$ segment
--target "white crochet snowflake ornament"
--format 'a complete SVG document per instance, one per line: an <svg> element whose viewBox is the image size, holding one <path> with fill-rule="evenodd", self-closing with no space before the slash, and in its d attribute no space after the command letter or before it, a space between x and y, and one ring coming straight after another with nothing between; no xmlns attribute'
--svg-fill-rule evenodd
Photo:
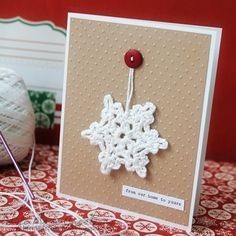
<svg viewBox="0 0 236 236"><path fill-rule="evenodd" d="M98 158L101 165L101 172L104 174L109 174L113 170L118 170L123 164L128 171L135 172L142 178L145 178L147 174L146 166L149 162L148 153L155 154L161 149L166 149L168 146L168 142L164 139L159 137L158 131L154 129L151 129L150 125L154 122L154 118L153 114L156 109L155 105L151 102L147 102L143 105L138 104L133 106L131 109L124 109L121 103L113 101L112 95L106 95L104 98L104 107L101 113L101 118L100 122L93 122L88 129L81 132L82 137L89 139L91 144L98 145L101 151L99 154Z"/></svg>

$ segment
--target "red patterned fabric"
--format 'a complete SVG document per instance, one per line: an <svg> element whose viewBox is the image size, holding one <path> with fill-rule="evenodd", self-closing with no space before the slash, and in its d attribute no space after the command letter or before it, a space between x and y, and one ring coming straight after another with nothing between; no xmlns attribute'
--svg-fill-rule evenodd
<svg viewBox="0 0 236 236"><path fill-rule="evenodd" d="M99 208L94 205L83 204L79 202L70 201L63 199L58 199L55 193L55 189L58 147L56 146L46 146L38 145L36 149L36 155L32 173L32 189L40 195L69 209L77 213L85 219L91 215L110 217L114 217L119 220L114 220L107 222L92 221L93 225L103 234L104 232L111 233L119 232L124 227L123 220L127 223L129 227L128 231L123 235L130 236L135 236L142 235L151 236L166 235L183 236L188 234L182 231L132 216L118 213ZM212 161L206 161L203 182L203 186L198 214L194 218L194 222L192 235L197 236L236 236L236 168L235 164L223 162L219 163ZM35 235L33 228L23 228L24 224L30 221L31 215L27 208L23 207L16 211L6 214L1 214L2 207L10 206L17 203L10 197L0 196L0 224L18 224L22 226L18 228L0 228L0 235L15 236L24 236ZM75 224L73 219L68 215L62 212L48 212L41 215L46 222L56 225L62 222L67 222L64 228L54 226L53 230L59 235L66 236L78 235L89 236L93 235L91 231ZM21 181L13 167L0 167L0 192L18 192L23 190ZM37 201L36 208L41 210L48 209L54 209L47 203ZM29 159L25 159L21 165L23 171L26 177ZM40 231L41 235L45 235L41 229Z"/></svg>

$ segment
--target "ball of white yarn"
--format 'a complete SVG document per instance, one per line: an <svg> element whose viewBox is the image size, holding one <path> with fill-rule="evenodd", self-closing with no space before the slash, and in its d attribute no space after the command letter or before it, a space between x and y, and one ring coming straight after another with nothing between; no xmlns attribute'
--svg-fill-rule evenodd
<svg viewBox="0 0 236 236"><path fill-rule="evenodd" d="M34 140L35 119L33 110L24 81L13 71L9 69L0 68L0 129L16 159L18 162L25 158L33 144ZM4 165L12 162L11 161L2 144L0 142L0 165Z"/></svg>

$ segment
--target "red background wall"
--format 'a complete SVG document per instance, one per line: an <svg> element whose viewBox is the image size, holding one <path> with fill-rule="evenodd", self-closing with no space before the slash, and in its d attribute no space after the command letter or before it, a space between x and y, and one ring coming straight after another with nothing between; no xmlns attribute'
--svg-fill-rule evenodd
<svg viewBox="0 0 236 236"><path fill-rule="evenodd" d="M69 11L74 12L87 13L134 18L181 23L211 26L214 26L223 28L222 42L213 105L207 151L207 158L211 159L226 160L235 160L236 152L236 91L236 58L236 0L230 0L223 1L219 0L200 0L196 1L184 0L130 0L83 0L43 0L39 1L25 0L0 0L0 18L7 18L19 16L29 20L52 20L57 26L66 27L67 15Z"/></svg>

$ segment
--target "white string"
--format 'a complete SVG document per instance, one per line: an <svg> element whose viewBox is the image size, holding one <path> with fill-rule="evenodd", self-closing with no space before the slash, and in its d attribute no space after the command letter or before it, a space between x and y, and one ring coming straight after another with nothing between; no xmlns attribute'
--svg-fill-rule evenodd
<svg viewBox="0 0 236 236"><path fill-rule="evenodd" d="M24 204L22 203L17 204L12 206L6 206L8 207L1 206L1 210L0 214L6 214L10 212L12 212L16 210L19 210ZM11 194L17 195L19 194L20 196L21 192L20 194L17 192ZM27 198L25 195L24 201L28 200L27 199ZM5 211L3 210L6 209Z"/></svg>
<svg viewBox="0 0 236 236"><path fill-rule="evenodd" d="M129 70L128 82L127 95L126 104L125 113L128 113L130 105L130 104L132 97L133 93L134 81L134 70L135 69L131 68Z"/></svg>
<svg viewBox="0 0 236 236"><path fill-rule="evenodd" d="M15 210L17 210L21 207L25 205L33 214L33 216L30 223L30 227L34 228L34 231L37 236L41 235L37 228L39 227L45 231L46 235L51 236L59 236L54 232L53 232L48 224L41 219L40 215L49 212L62 212L71 216L76 219L76 223L80 224L90 230L96 236L111 236L121 234L128 230L128 225L125 221L118 219L114 217L102 217L90 216L90 218L83 218L76 213L59 205L44 198L40 196L34 190L33 194L39 199L55 207L55 209L50 209L37 212L35 208L34 203L31 198L24 186L25 192L14 192L10 193L0 192L0 196L3 195L9 196L18 200L21 203L13 206L4 207L5 211L0 211L0 215L5 214L11 213ZM125 225L124 229L119 232L110 233L106 233L100 234L100 232L92 225L90 221L94 219L101 220L106 222L115 220ZM35 141L34 139L31 156L28 169L28 182L31 183L32 166L35 154ZM21 228L20 224L0 224L0 228ZM132 95L133 86L131 81L130 86L130 93L129 100L131 99ZM60 223L62 224L58 224L58 227L62 226L63 227L65 223ZM24 196L24 199L20 198L21 195ZM132 76L130 76L130 80L132 80Z"/></svg>
<svg viewBox="0 0 236 236"><path fill-rule="evenodd" d="M28 170L28 184L32 183L31 182L31 174L32 166L35 154L35 138L34 136L33 142L32 151L30 160Z"/></svg>
<svg viewBox="0 0 236 236"><path fill-rule="evenodd" d="M87 223L87 221L83 218L77 214L72 211L61 206L44 198L43 198L36 194L37 197L42 200L56 207L54 211L54 212L58 210L57 208L59 208L59 211L62 210L66 213L72 216L78 220L76 221L82 222L80 223L85 224L85 226L91 230L96 236L98 235L98 236L100 235L96 228L91 225L92 224Z"/></svg>
<svg viewBox="0 0 236 236"><path fill-rule="evenodd" d="M26 194L22 192L23 193L16 193L18 194L14 193L14 194L12 193L0 192L0 195L7 196L17 199L19 201L30 210L33 212L34 211L32 207L27 203L28 202L24 200L17 196L18 195L22 195ZM1 229L2 228L6 227L15 228L19 228L20 226L19 224L13 225L15 224L11 224L10 226L6 224L0 224ZM40 235L37 229L35 229L35 232L39 234L37 235ZM8 214L10 212L9 210ZM0 213L1 215L1 211Z"/></svg>
<svg viewBox="0 0 236 236"><path fill-rule="evenodd" d="M89 224L87 224L86 220L81 217L77 214L70 210L65 208L40 196L35 192L34 191L35 197L36 197L45 202L49 203L49 204L54 206L55 207L54 212L58 211L59 208L59 211L64 210L62 211L69 215L70 215L76 219L78 221L82 222L82 224L83 224L93 232L95 236L100 236L100 235L96 228ZM28 179L30 183L31 181L31 174L32 166L34 158L35 148L35 141L34 144L30 161L28 169L28 175L29 173ZM48 226L44 224L47 228L48 233L50 233L50 235L55 236L53 235L57 236L53 231L48 228ZM35 210L35 209L32 202L32 208ZM35 214L39 217L40 217L37 213ZM43 211L45 212L49 211L47 210ZM35 213L37 211L33 212Z"/></svg>

